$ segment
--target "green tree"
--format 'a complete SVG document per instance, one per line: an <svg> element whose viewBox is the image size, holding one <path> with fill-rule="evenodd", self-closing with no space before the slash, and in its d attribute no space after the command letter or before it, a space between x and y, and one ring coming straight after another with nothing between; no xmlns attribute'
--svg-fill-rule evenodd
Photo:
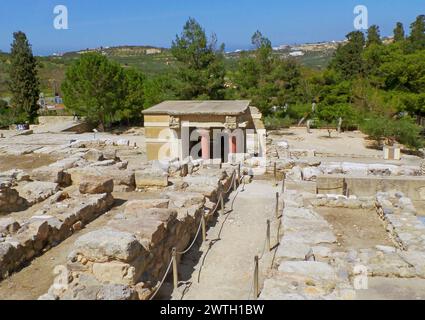
<svg viewBox="0 0 425 320"><path fill-rule="evenodd" d="M396 28L394 30L394 41L397 42L404 41L405 39L405 32L403 24L401 22L397 22Z"/></svg>
<svg viewBox="0 0 425 320"><path fill-rule="evenodd" d="M171 51L173 55L178 62L178 69L177 73L179 80L177 91L181 99L223 99L225 88L224 45L217 49L217 40L214 34L209 41L204 30L195 19L190 18L186 23L180 36L177 35L175 40L172 44Z"/></svg>
<svg viewBox="0 0 425 320"><path fill-rule="evenodd" d="M364 75L365 63L362 55L364 50L365 44L365 39L364 34L360 31L355 31L350 33L346 36L348 41L346 44L339 46L331 63L330 67L337 71L344 79L351 79L355 77Z"/></svg>
<svg viewBox="0 0 425 320"><path fill-rule="evenodd" d="M400 119L396 120L386 117L372 115L372 116L365 120L361 126L362 131L367 134L376 141L378 146L382 147L383 144L392 145L396 142L402 143L409 147L417 149L423 146L423 141L420 135L422 128L414 123L412 119L408 117L404 117Z"/></svg>
<svg viewBox="0 0 425 320"><path fill-rule="evenodd" d="M357 120L355 111L350 104L335 104L333 105L328 105L320 106L318 114L319 122L319 126L327 129L330 137L332 132L338 125L339 119L343 120L342 121L342 128L347 129L356 125Z"/></svg>
<svg viewBox="0 0 425 320"><path fill-rule="evenodd" d="M425 15L421 15L416 18L416 21L411 24L411 33L409 39L414 49L424 49L425 47Z"/></svg>
<svg viewBox="0 0 425 320"><path fill-rule="evenodd" d="M373 25L368 28L367 39L366 47L367 45L367 47L373 44L380 45L382 44L382 40L381 39L379 26L375 25Z"/></svg>
<svg viewBox="0 0 425 320"><path fill-rule="evenodd" d="M237 70L233 76L237 89L237 97L252 100L253 104L260 108L263 113L267 116L271 111L271 107L276 106L283 106L287 103L289 104L297 102L301 78L301 72L299 64L294 60L281 58L272 54L273 52L270 40L263 36L261 32L257 31L252 37L252 43L255 48L255 52L245 52L242 54L238 64Z"/></svg>
<svg viewBox="0 0 425 320"><path fill-rule="evenodd" d="M174 100L178 98L175 91L176 84L177 80L172 76L174 75L169 73L149 78L144 82L143 92L144 90L144 107L149 108L165 100Z"/></svg>
<svg viewBox="0 0 425 320"><path fill-rule="evenodd" d="M10 79L9 86L12 96L11 103L13 116L15 117L17 122L24 121L34 122L37 116L37 112L39 108L38 101L40 92L39 87L39 80L37 74L37 63L36 59L33 55L31 46L24 32L16 32L13 34L14 40L11 46L10 67Z"/></svg>
<svg viewBox="0 0 425 320"><path fill-rule="evenodd" d="M87 120L99 126L102 131L116 120L117 114L123 107L126 103L127 83L126 75L122 67L118 64L109 60L103 55L96 53L87 53L83 55L67 69L65 79L62 85L62 89L64 101L67 108L76 114L86 117Z"/></svg>
<svg viewBox="0 0 425 320"><path fill-rule="evenodd" d="M116 114L117 120L126 120L129 125L130 122L135 123L139 123L142 118L142 111L144 108L145 99L144 94L144 88L145 76L139 71L133 68L125 69L125 99L122 107L118 110Z"/></svg>

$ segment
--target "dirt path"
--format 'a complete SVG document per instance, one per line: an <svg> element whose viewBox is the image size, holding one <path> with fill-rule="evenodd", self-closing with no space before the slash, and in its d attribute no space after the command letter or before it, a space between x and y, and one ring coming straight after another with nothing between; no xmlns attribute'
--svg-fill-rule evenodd
<svg viewBox="0 0 425 320"><path fill-rule="evenodd" d="M234 203L234 210L227 216L220 216L215 226L209 230L207 237L208 241L200 248L203 256L199 257L199 250L191 255L197 255L198 263L194 268L192 265L191 279L187 282L191 285L185 290L183 300L196 300L200 299L225 300L233 299L240 300L247 300L251 291L253 279L254 257L262 252L265 244L266 228L267 219L274 220L275 200L275 194L278 189L274 187L270 181L261 181L257 180L246 186L244 191L239 193ZM269 269L274 253L267 253L261 261L260 268L265 271ZM189 254L182 260L182 265L191 263L194 257ZM182 299L182 289L174 293L174 299ZM228 202L226 209L231 207L231 202ZM272 235L277 228L272 226ZM271 241L275 242L276 236L273 236ZM233 193L230 198L232 200L235 194Z"/></svg>

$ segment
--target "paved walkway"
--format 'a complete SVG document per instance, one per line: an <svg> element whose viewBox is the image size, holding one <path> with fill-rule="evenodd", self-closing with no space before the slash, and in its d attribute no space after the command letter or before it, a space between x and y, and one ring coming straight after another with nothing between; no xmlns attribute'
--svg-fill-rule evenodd
<svg viewBox="0 0 425 320"><path fill-rule="evenodd" d="M253 298L252 285L253 281L254 257L261 254L265 245L267 219L275 222L275 195L278 189L274 187L270 181L263 181L255 180L252 184L247 185L244 192L241 187L234 203L234 210L225 216L221 216L215 226L210 229L207 236L208 241L200 247L201 257L198 250L185 256L182 262L182 270L188 269L191 264L190 278L186 290L180 289L172 295L174 299L180 299L189 300L207 299L216 300L247 300L251 292L251 299ZM272 264L273 252L265 254L260 264L262 275ZM276 241L277 227L273 222L272 227L272 246ZM231 202L235 195L233 192L226 207L228 211L231 207ZM193 261L198 261L197 265L193 268Z"/></svg>

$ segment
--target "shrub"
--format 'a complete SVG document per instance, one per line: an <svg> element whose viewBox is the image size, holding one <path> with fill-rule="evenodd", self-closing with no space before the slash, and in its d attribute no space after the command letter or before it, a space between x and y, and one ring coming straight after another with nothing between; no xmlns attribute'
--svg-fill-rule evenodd
<svg viewBox="0 0 425 320"><path fill-rule="evenodd" d="M288 117L283 118L279 117L270 116L266 116L264 119L264 123L267 130L275 130L285 128L289 128L293 123L293 121Z"/></svg>
<svg viewBox="0 0 425 320"><path fill-rule="evenodd" d="M400 119L396 120L384 117L373 116L363 122L361 126L361 130L381 146L385 143L392 146L396 141L409 147L416 149L418 149L423 146L423 140L420 136L421 131L421 127L415 124L413 120L409 117L404 117Z"/></svg>
<svg viewBox="0 0 425 320"><path fill-rule="evenodd" d="M289 117L298 121L309 114L312 110L312 105L310 104L297 104L293 105L290 105L288 109L287 114Z"/></svg>

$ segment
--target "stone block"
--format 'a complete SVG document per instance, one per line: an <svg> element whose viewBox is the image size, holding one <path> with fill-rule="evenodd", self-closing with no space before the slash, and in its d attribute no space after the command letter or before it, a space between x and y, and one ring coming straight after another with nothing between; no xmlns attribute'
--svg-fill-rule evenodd
<svg viewBox="0 0 425 320"><path fill-rule="evenodd" d="M169 205L170 200L166 199L152 199L147 200L136 200L128 202L126 205L124 213L125 215L132 214L135 212L140 211L147 209L157 208L158 209L167 209Z"/></svg>
<svg viewBox="0 0 425 320"><path fill-rule="evenodd" d="M85 194L95 194L112 193L114 189L114 180L106 176L87 176L89 177L85 177L84 181L81 182L79 188L80 193Z"/></svg>
<svg viewBox="0 0 425 320"><path fill-rule="evenodd" d="M84 156L83 158L88 161L93 162L102 161L104 158L104 156L102 152L96 149L90 149Z"/></svg>
<svg viewBox="0 0 425 320"><path fill-rule="evenodd" d="M110 261L112 262L100 263L94 263L92 267L92 271L94 276L101 282L106 282L115 284L130 285L134 285L137 281L136 276L136 272L135 267L131 266L130 264L117 261Z"/></svg>
<svg viewBox="0 0 425 320"><path fill-rule="evenodd" d="M152 187L167 187L169 183L168 180L168 174L167 174L160 170L146 169L148 170L140 170L135 172L135 179L136 187L140 189L142 189Z"/></svg>
<svg viewBox="0 0 425 320"><path fill-rule="evenodd" d="M107 228L103 228L81 236L75 243L75 251L91 261L98 262L106 262L114 260L125 262L130 262L142 252L142 247L133 234L126 232L122 232Z"/></svg>
<svg viewBox="0 0 425 320"><path fill-rule="evenodd" d="M31 175L31 179L36 181L40 181L51 182L59 184L61 186L65 187L71 185L71 177L64 169L50 166L46 166L33 170Z"/></svg>

